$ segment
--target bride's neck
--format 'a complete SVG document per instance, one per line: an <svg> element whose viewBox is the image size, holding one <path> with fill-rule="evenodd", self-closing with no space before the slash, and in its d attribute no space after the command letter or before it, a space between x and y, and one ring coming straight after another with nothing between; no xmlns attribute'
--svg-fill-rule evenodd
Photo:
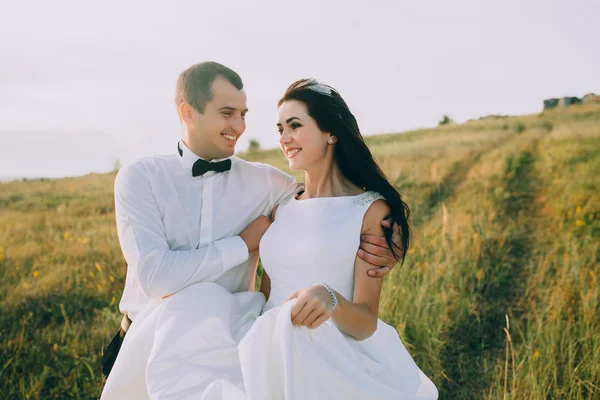
<svg viewBox="0 0 600 400"><path fill-rule="evenodd" d="M342 173L337 163L334 162L327 166L315 166L309 170L305 170L304 192L301 197L303 198L334 197L360 194L364 191L353 184Z"/></svg>

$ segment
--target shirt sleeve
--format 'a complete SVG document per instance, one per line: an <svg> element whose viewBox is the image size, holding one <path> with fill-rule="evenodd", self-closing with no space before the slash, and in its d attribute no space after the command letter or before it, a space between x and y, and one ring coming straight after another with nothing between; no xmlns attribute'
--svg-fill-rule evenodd
<svg viewBox="0 0 600 400"><path fill-rule="evenodd" d="M270 166L268 166L267 170L271 196L270 197L270 208L273 208L286 198L302 190L303 184L297 182L295 178L287 174L282 171Z"/></svg>
<svg viewBox="0 0 600 400"><path fill-rule="evenodd" d="M154 196L145 166L139 162L120 170L115 181L115 208L118 236L123 253L129 267L128 273L134 273L133 277L147 297L154 299L176 292L192 284L203 281L214 281L230 269L246 261L248 257L248 248L239 235L212 242L193 250L170 250L168 244L160 210Z"/></svg>

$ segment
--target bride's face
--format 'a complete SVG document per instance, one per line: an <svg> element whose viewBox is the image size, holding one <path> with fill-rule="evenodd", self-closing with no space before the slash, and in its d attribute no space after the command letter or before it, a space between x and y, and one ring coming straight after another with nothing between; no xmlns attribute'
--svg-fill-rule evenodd
<svg viewBox="0 0 600 400"><path fill-rule="evenodd" d="M310 116L304 103L296 100L290 100L283 103L279 109L279 121L277 125L280 135L280 147L288 160L291 170L307 170L308 167L317 165L327 158L328 153L333 152L333 148L328 143L328 139L333 136L328 133L322 132L319 128L315 120Z"/></svg>

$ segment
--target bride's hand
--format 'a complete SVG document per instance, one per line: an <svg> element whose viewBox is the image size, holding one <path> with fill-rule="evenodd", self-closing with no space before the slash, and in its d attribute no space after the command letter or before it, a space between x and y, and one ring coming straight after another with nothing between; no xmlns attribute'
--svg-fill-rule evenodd
<svg viewBox="0 0 600 400"><path fill-rule="evenodd" d="M314 285L301 290L293 294L283 302L296 298L297 300L291 311L291 317L293 325L302 325L312 329L316 328L331 317L333 305L331 297L326 288L322 285Z"/></svg>

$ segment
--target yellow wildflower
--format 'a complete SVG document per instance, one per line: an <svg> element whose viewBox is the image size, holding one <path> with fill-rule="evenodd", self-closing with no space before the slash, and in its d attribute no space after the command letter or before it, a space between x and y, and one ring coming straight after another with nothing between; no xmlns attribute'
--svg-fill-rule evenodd
<svg viewBox="0 0 600 400"><path fill-rule="evenodd" d="M102 290L102 286L99 284L97 284L97 290L100 291Z"/></svg>
<svg viewBox="0 0 600 400"><path fill-rule="evenodd" d="M101 273L102 272L102 268L100 264L98 263L96 263L95 266L96 270Z"/></svg>
<svg viewBox="0 0 600 400"><path fill-rule="evenodd" d="M90 271L89 274L90 277L93 278L94 278L95 275L94 275L93 271Z"/></svg>
<svg viewBox="0 0 600 400"><path fill-rule="evenodd" d="M56 342L53 346L53 351L55 351L55 353L58 349L58 345Z"/></svg>
<svg viewBox="0 0 600 400"><path fill-rule="evenodd" d="M31 285L27 282L23 282L24 289L25 287L26 289L30 287Z"/></svg>
<svg viewBox="0 0 600 400"><path fill-rule="evenodd" d="M66 231L63 235L64 240L67 240L71 235L71 233L67 231L67 233Z"/></svg>
<svg viewBox="0 0 600 400"><path fill-rule="evenodd" d="M534 360L538 358L540 354L540 351L538 350L536 350L533 355L533 358Z"/></svg>
<svg viewBox="0 0 600 400"><path fill-rule="evenodd" d="M576 207L576 213L578 216L581 212L581 207L577 206L579 207Z"/></svg>
<svg viewBox="0 0 600 400"><path fill-rule="evenodd" d="M39 273L37 270L33 272L33 277L35 278L39 277Z"/></svg>
<svg viewBox="0 0 600 400"><path fill-rule="evenodd" d="M109 279L112 283L113 282L115 281L115 278L111 275L110 274Z"/></svg>
<svg viewBox="0 0 600 400"><path fill-rule="evenodd" d="M117 299L113 296L111 299L109 306L113 306L111 305L115 304L116 300Z"/></svg>
<svg viewBox="0 0 600 400"><path fill-rule="evenodd" d="M32 317L33 316L33 312L30 311L28 315L30 316L28 317Z"/></svg>
<svg viewBox="0 0 600 400"><path fill-rule="evenodd" d="M585 225L585 221L581 220L577 219L579 220L576 220L576 226L583 226Z"/></svg>

